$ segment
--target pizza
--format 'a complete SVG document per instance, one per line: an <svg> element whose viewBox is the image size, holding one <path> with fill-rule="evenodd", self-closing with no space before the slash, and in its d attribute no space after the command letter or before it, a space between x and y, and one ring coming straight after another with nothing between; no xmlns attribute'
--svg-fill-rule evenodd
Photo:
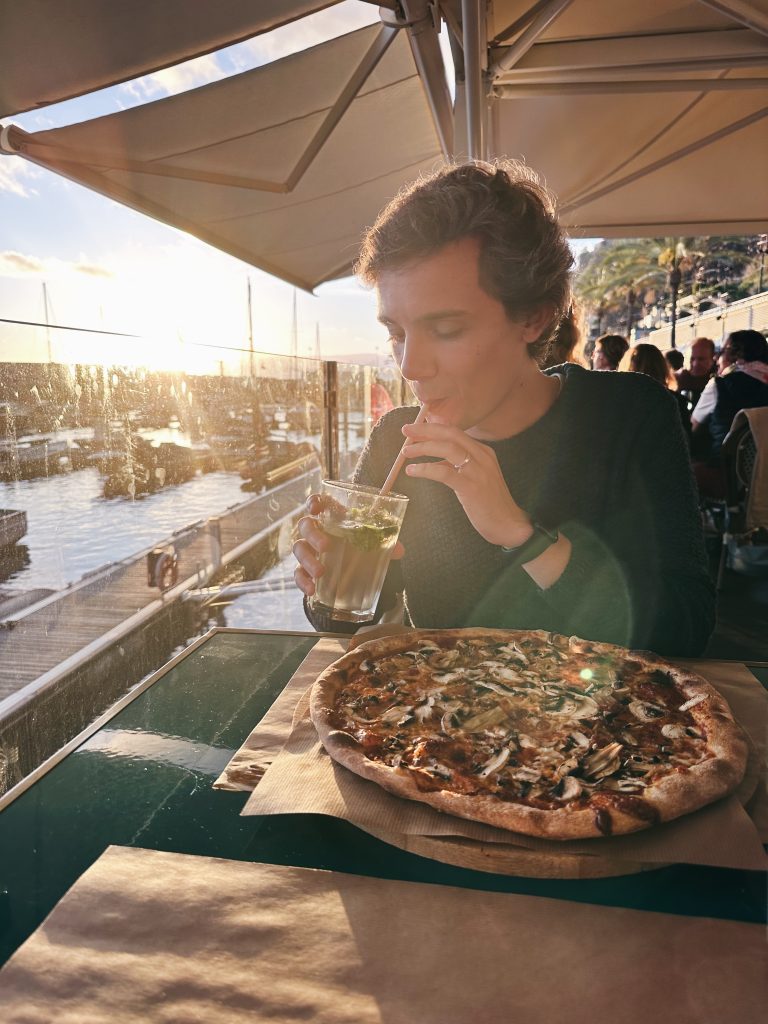
<svg viewBox="0 0 768 1024"><path fill-rule="evenodd" d="M398 796L423 802L444 812L524 834L558 840L607 836L634 832L694 811L734 790L745 773L748 743L721 695L705 680L652 654L545 632L484 629L415 630L367 641L337 660L318 677L311 694L311 717L326 750L335 761Z"/></svg>

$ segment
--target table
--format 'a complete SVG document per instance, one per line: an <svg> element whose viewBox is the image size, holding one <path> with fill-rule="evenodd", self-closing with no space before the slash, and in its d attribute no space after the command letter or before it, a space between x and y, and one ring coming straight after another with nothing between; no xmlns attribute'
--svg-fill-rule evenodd
<svg viewBox="0 0 768 1024"><path fill-rule="evenodd" d="M758 873L680 865L634 876L595 880L545 880L498 876L439 864L385 845L345 822L320 816L239 817L247 794L213 791L212 783L318 639L318 634L215 628L149 678L28 780L19 796L0 799L0 962L4 962L39 924L66 891L109 845L131 846L246 861L319 868L376 877L452 885L483 890L537 895L579 902L754 922L766 921L766 878ZM766 685L767 668L756 665L752 671Z"/></svg>

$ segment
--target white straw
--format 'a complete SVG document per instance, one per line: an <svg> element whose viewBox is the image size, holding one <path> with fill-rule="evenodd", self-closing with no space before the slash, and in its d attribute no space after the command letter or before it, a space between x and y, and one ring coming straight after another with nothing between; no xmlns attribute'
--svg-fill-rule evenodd
<svg viewBox="0 0 768 1024"><path fill-rule="evenodd" d="M393 464L391 469L380 491L380 496L385 496L390 492L403 466L407 459L404 449L409 440L406 440ZM423 405L414 421L414 425L418 424L426 420L426 411Z"/></svg>

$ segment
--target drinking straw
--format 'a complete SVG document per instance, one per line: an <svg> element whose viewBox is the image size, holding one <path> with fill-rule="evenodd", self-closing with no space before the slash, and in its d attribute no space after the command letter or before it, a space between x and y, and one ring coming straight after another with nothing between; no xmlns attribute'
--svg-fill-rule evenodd
<svg viewBox="0 0 768 1024"><path fill-rule="evenodd" d="M377 512L379 500L389 494L401 469L407 459L404 449L408 442L406 439L390 470L390 471L372 506L372 511ZM337 587L337 592L343 592L348 589L357 569L354 559L346 565L342 571ZM426 421L426 411L423 405L413 423L417 424Z"/></svg>
<svg viewBox="0 0 768 1024"><path fill-rule="evenodd" d="M391 468L389 473L379 493L380 496L386 496L391 490L407 458L404 450L409 441L406 440L403 445ZM414 426L426 420L426 409L422 405L414 422Z"/></svg>

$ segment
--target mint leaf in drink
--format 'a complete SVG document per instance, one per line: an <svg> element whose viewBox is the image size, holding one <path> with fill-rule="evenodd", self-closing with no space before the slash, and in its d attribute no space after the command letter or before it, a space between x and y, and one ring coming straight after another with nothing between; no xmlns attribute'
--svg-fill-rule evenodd
<svg viewBox="0 0 768 1024"><path fill-rule="evenodd" d="M398 522L387 512L380 510L353 509L348 510L344 521L339 524L344 533L347 540L355 547L361 550L370 551L385 546L390 538L398 532Z"/></svg>

